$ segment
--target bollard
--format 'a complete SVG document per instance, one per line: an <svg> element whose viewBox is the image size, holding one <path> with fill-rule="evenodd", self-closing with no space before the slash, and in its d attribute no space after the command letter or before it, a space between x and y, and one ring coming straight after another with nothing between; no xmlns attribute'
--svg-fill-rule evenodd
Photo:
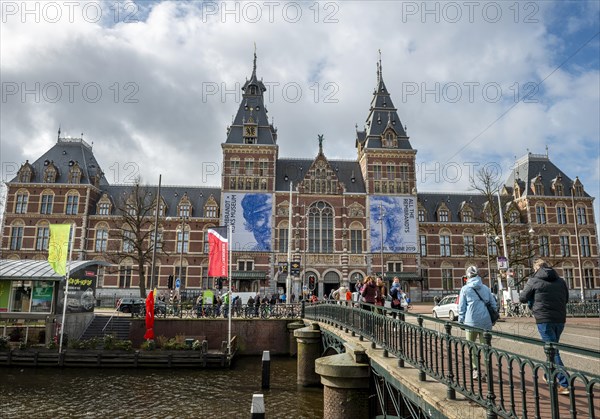
<svg viewBox="0 0 600 419"><path fill-rule="evenodd" d="M270 352L268 351L263 351L262 362L262 389L266 389L270 388Z"/></svg>
<svg viewBox="0 0 600 419"><path fill-rule="evenodd" d="M252 400L251 413L251 419L265 419L265 413L264 394L253 394ZM267 352L269 351L264 351Z"/></svg>

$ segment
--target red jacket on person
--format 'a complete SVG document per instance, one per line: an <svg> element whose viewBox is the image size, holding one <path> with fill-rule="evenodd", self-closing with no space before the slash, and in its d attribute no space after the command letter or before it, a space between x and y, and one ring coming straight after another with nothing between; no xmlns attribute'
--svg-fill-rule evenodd
<svg viewBox="0 0 600 419"><path fill-rule="evenodd" d="M371 282L362 287L361 294L363 298L363 302L370 304L375 304L376 300L377 290L375 283Z"/></svg>

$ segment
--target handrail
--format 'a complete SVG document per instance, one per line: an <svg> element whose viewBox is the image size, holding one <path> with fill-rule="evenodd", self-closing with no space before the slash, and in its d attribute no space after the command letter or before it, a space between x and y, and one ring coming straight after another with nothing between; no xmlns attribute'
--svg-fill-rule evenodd
<svg viewBox="0 0 600 419"><path fill-rule="evenodd" d="M554 353L558 350L588 357L592 360L599 360L600 351L563 344L544 343L538 339L503 332L483 331L484 343L472 342L452 334L454 323L437 320L432 317L396 311L382 307L348 302L344 304L319 303L305 305L305 317L312 320L322 321L350 331L361 339L366 338L389 354L397 356L400 368L406 363L418 369L421 382L427 375L447 385L447 397L453 400L455 392L459 392L486 409L488 418L500 416L513 418L522 417L559 417L571 414L583 417L597 417L597 400L600 395L600 375L554 364ZM543 348L546 357L544 361L491 346L493 337L510 339ZM566 374L571 392L568 396L557 395L559 384L556 379L562 374ZM443 326L441 332L424 326L425 319ZM479 377L485 374L487 378L485 382L474 377L472 363L477 367ZM483 330L461 325L466 330L482 331ZM409 316L417 320L417 324L406 321ZM543 380L548 376L548 384Z"/></svg>

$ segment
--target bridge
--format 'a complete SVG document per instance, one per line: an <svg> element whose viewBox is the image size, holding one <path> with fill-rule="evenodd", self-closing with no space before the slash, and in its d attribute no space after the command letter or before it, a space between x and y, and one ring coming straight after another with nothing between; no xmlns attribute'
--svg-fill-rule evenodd
<svg viewBox="0 0 600 419"><path fill-rule="evenodd" d="M348 385L339 383L345 380L332 371L339 365L351 366L362 365L368 369L369 388L355 387L354 399L346 393L346 400L359 400L356 396L361 393L367 401L369 393L375 395L368 404L368 417L393 418L456 417L519 418L595 418L600 409L600 351L562 344L545 344L538 339L493 331L484 333L484 343L470 342L463 338L464 330L473 328L412 313L399 313L380 307L325 303L304 306L303 317L313 327L297 330L299 375L304 361L300 358L310 352L300 348L304 337L320 335L322 351L316 369L325 388L325 411L328 411L328 398L337 398L333 404L339 408L340 392L351 392L357 369L349 368ZM582 359L585 371L570 367L561 367L552 362L558 349L563 360L572 356ZM558 394L558 383L556 378L559 373L567 374L571 391L568 395ZM473 357L478 370L487 379L473 379L471 363ZM328 384L339 393L328 392ZM348 354L344 358L334 354ZM352 406L356 413L359 406ZM531 356L537 352L542 356Z"/></svg>

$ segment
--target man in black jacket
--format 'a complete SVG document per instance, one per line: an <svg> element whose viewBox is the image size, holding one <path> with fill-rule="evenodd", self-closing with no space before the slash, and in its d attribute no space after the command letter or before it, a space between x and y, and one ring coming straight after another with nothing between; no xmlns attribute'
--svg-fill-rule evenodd
<svg viewBox="0 0 600 419"><path fill-rule="evenodd" d="M536 259L533 266L535 273L528 281L524 289L519 296L521 303L532 303L532 309L541 338L545 342L558 343L566 321L566 306L569 298L569 294L567 286L564 280L542 259ZM559 372L556 377L560 385L558 394L569 395L568 381L564 373ZM555 353L554 363L560 366L564 366L560 357L558 349Z"/></svg>

